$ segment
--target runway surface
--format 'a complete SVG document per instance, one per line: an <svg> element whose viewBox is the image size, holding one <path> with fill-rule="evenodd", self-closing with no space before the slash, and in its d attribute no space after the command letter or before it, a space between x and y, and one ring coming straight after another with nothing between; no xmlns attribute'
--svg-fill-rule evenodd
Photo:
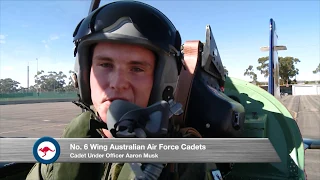
<svg viewBox="0 0 320 180"><path fill-rule="evenodd" d="M303 137L308 138L320 139L320 95L307 95L305 96L286 96L282 98L282 103L285 105L297 122ZM307 175L309 180L320 180L320 150L318 149L312 150L308 149L305 154L306 158L305 157L305 162Z"/></svg>
<svg viewBox="0 0 320 180"><path fill-rule="evenodd" d="M6 105L0 105L0 136L5 137L20 137L39 138L45 135L57 138L61 136L65 126L74 118L81 113L81 109L74 104L70 102L61 102L57 103L44 103L28 104Z"/></svg>
<svg viewBox="0 0 320 180"><path fill-rule="evenodd" d="M320 96L313 96L309 95L311 96L289 96L282 98L282 102L287 108L291 113L294 116L296 116L296 120L303 136L303 137L308 138L316 138L320 139Z"/></svg>
<svg viewBox="0 0 320 180"><path fill-rule="evenodd" d="M38 138L44 136L44 135L59 138L62 133L65 126L76 116L81 113L81 109L70 102L62 102L58 103L44 103L30 104L8 105L0 105L0 136L5 137L29 137ZM302 134L306 138L313 138L320 139L320 96L286 96L281 99L283 103L291 113L297 122ZM320 150L306 150L306 170L309 180L316 180L320 179Z"/></svg>

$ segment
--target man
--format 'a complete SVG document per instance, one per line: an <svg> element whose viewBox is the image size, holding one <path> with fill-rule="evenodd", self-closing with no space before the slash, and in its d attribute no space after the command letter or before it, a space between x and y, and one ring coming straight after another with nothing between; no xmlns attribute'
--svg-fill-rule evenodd
<svg viewBox="0 0 320 180"><path fill-rule="evenodd" d="M146 107L154 103L164 100L168 101L173 98L178 77L182 64L180 55L181 39L180 35L174 26L166 16L156 9L144 3L129 1L118 1L103 6L90 14L78 24L74 32L75 52L77 57L75 81L79 89L79 102L75 103L87 111L72 120L63 133L62 137L67 138L113 138L106 124L108 120L106 117L109 106L115 100L119 99L128 101L142 107ZM47 165L36 163L28 175L27 179L33 180L42 179L53 179L57 180L64 179L123 179L123 163L97 163L93 164L85 163L55 163ZM168 170L164 170L160 179L170 179L168 175ZM194 174L195 170L191 168L190 173ZM181 179L185 176L190 178L190 175L185 174ZM201 173L204 174L200 168Z"/></svg>

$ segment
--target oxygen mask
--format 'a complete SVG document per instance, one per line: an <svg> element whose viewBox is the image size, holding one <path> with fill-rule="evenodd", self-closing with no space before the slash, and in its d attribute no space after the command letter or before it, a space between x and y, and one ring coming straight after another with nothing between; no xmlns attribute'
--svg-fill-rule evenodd
<svg viewBox="0 0 320 180"><path fill-rule="evenodd" d="M107 125L110 129L110 131L114 137L119 138L145 138L147 137L152 138L156 138L163 137L167 135L169 123L169 119L174 115L179 115L183 112L182 109L182 105L171 100L168 102L163 100L147 107L143 108L127 101L121 100L114 100L111 104L107 113Z"/></svg>

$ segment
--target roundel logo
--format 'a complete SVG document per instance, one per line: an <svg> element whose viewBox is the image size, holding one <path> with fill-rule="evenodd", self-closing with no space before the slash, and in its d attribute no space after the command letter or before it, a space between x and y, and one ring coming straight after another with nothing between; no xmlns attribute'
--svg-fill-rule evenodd
<svg viewBox="0 0 320 180"><path fill-rule="evenodd" d="M60 146L57 141L53 138L49 137L43 137L38 140L35 143L33 147L33 154L35 158L39 163L46 164L54 163L59 157L60 155Z"/></svg>

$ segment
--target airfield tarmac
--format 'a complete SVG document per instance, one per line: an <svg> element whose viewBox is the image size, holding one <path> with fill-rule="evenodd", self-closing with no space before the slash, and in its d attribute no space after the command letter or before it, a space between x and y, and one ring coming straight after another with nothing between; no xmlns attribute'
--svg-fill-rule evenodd
<svg viewBox="0 0 320 180"><path fill-rule="evenodd" d="M283 97L281 101L287 108L290 112L297 123L304 138L309 138L320 139L320 95L307 95L305 96L287 96ZM305 153L306 158L305 163L308 180L320 180L320 149L308 149Z"/></svg>
<svg viewBox="0 0 320 180"><path fill-rule="evenodd" d="M46 103L28 104L6 105L0 105L0 136L5 137L22 137L39 138L44 135L59 138L62 133L65 126L76 116L81 113L81 109L72 103L70 102L61 102L57 103ZM291 113L296 120L303 136L303 137L320 139L320 96L286 96L281 99L283 103ZM309 180L316 180L320 179L320 150L306 150L306 170Z"/></svg>
<svg viewBox="0 0 320 180"><path fill-rule="evenodd" d="M20 137L39 138L45 135L57 138L61 136L63 132L65 126L76 116L81 113L81 109L74 104L70 102L59 102L57 103L43 103L27 104L5 105L0 105L0 136L5 137Z"/></svg>

